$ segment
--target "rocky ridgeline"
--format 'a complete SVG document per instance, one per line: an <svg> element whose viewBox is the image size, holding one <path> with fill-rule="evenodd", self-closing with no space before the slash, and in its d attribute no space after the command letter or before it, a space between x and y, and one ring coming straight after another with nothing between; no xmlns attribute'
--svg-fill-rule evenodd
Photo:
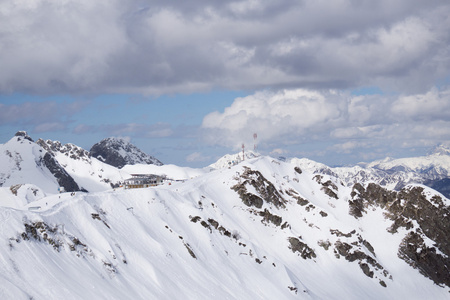
<svg viewBox="0 0 450 300"><path fill-rule="evenodd" d="M450 234L450 207L445 205L443 199L437 195L426 195L423 188L419 186L408 186L398 191L388 190L377 184L371 183L366 186L359 183L354 185L348 201L350 215L356 218L363 218L369 209L376 207L383 208L385 217L393 222L386 230L392 234L397 234L400 227L409 230L398 247L398 257L402 259L439 285L445 285L450 287L450 242L448 238ZM318 212L316 207L297 193L294 189L280 190L259 171L244 167L242 172L235 176L236 184L231 187L239 196L243 204L249 207L248 211L254 215L260 216L262 224L271 224L285 230L290 230L289 220L285 220L275 211L289 209L290 204L295 203L303 207L306 213L314 214ZM380 285L387 287L386 279L393 280L387 269L378 262L376 256L376 250L358 229L348 233L344 233L337 229L333 229L329 231L335 239L318 240L317 244L326 250L333 251L336 258L343 257L348 261L357 263L365 275L371 278L377 278ZM309 245L299 236L290 236L288 240L290 249L304 259L314 259L317 255L313 245ZM314 175L313 179L321 186L320 190L331 199L339 202L338 191L338 183L334 182L322 175ZM323 217L327 217L327 213L321 210L319 214ZM320 225L310 223L309 227L316 227ZM263 208L265 203L267 207Z"/></svg>
<svg viewBox="0 0 450 300"><path fill-rule="evenodd" d="M57 152L61 153L71 158L71 159L88 161L90 157L90 152L80 147L70 143L63 145L58 141L54 141L48 140L38 139L36 143L53 155Z"/></svg>
<svg viewBox="0 0 450 300"><path fill-rule="evenodd" d="M424 193L424 188L417 186L406 187L398 192L388 190L373 183L369 184L365 187L358 183L353 186L352 199L349 203L349 212L356 218L362 218L369 207L379 207L385 210L385 216L392 221L392 225L387 230L394 234L400 227L409 231L399 246L398 256L437 284L450 286L450 242L448 238L450 234L450 208L444 204L443 200L439 195L434 195L429 199ZM432 246L426 242L430 241Z"/></svg>
<svg viewBox="0 0 450 300"><path fill-rule="evenodd" d="M156 158L145 153L138 148L132 144L122 139L111 138L107 138L95 144L91 147L90 152L91 156L96 158L103 162L116 167L121 168L126 165L143 164L154 164L159 166L163 164Z"/></svg>
<svg viewBox="0 0 450 300"><path fill-rule="evenodd" d="M266 225L271 224L290 231L291 227L287 220L276 214L276 210L282 210L289 209L289 205L294 203L303 207L306 214L314 215L317 213L324 218L328 216L326 212L319 210L306 199L300 196L294 189L278 190L272 182L263 176L261 172L244 167L243 172L234 178L238 182L230 188L236 191L244 204L249 207L248 211L254 215L261 217L261 223ZM335 259L343 257L350 262L356 262L366 276L377 279L381 286L387 287L385 279L393 279L389 273L377 260L373 246L358 233L355 230L349 233L343 233L337 229L332 229L330 232L331 236L335 236L335 240L318 240L317 245L328 251L333 251ZM300 236L288 236L288 246L291 251L304 259L313 259L318 256L312 245L308 245ZM339 200L337 184L328 179L326 181L323 175L316 175L312 178L321 186L320 190L331 199ZM300 167L295 167L296 174L302 174ZM310 223L307 226L318 228L316 224ZM262 208L265 202L270 208ZM249 190L256 191L256 193L249 192ZM292 179L298 182L297 178Z"/></svg>

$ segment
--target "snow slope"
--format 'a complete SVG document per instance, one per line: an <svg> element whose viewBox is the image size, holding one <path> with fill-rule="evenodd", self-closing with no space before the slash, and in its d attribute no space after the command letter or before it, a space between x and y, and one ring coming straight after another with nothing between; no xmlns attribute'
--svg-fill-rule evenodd
<svg viewBox="0 0 450 300"><path fill-rule="evenodd" d="M55 193L58 191L59 184L55 177L43 163L43 159L46 152L43 148L38 145L27 136L15 136L8 142L0 145L0 186L8 187L12 185L32 183L38 186L46 192Z"/></svg>
<svg viewBox="0 0 450 300"><path fill-rule="evenodd" d="M444 299L449 296L450 287L436 285L398 256L398 248L407 232L418 230L418 223L409 229L400 226L395 233L387 232L393 222L385 217L383 208L370 205L361 218L356 218L348 213L353 190L331 176L317 176L305 170L301 172L291 164L280 162L269 157L260 157L245 161L235 166L205 173L187 181L145 189L127 190L119 189L101 192L51 195L11 208L0 205L0 268L0 299L276 299ZM430 204L436 192L428 188L424 192ZM438 194L445 208L449 207L450 201ZM425 240L431 248L433 241ZM360 258L352 260L353 253Z"/></svg>

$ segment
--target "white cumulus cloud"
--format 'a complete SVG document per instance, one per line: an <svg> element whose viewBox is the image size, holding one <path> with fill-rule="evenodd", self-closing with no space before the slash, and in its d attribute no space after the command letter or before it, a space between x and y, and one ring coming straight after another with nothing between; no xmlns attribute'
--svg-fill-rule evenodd
<svg viewBox="0 0 450 300"><path fill-rule="evenodd" d="M233 147L237 150L241 144L251 145L254 131L258 133L259 149L264 149L268 152L281 153L280 145L292 149L302 149L312 142L323 144L324 155L336 153L352 154L359 153L365 157L375 157L367 152L394 152L404 148L423 147L445 142L450 140L450 89L439 90L435 88L425 93L410 95L362 95L356 96L346 92L326 91L314 91L302 89L257 92L252 95L237 99L222 112L213 112L204 117L202 126L206 141L211 144Z"/></svg>

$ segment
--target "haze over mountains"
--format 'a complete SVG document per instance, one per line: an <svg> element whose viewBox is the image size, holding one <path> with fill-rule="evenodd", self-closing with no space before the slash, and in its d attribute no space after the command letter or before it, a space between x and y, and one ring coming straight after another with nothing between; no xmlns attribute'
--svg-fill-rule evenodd
<svg viewBox="0 0 450 300"><path fill-rule="evenodd" d="M450 243L450 202L445 195L450 171L449 150L441 147L424 157L385 160L351 167L332 168L305 158L278 159L249 152L226 155L213 164L202 169L185 168L162 163L122 140L106 139L97 144L97 149L85 150L75 145L40 139L35 141L24 132L18 132L11 140L0 146L0 268L0 298L11 299L209 299L445 299L450 293ZM169 180L161 186L143 189L125 190L117 186L132 173L164 175ZM440 184L442 193L430 187ZM57 193L62 186L65 192Z"/></svg>

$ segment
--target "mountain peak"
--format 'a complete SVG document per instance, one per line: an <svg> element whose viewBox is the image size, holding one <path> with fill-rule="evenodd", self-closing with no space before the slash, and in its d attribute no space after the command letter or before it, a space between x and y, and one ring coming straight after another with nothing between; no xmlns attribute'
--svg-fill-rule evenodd
<svg viewBox="0 0 450 300"><path fill-rule="evenodd" d="M243 161L243 155L242 151L234 154L227 154L220 158L214 163L208 166L216 169L220 169L228 167L232 165L238 164L239 162ZM260 154L259 153L248 150L249 151L245 151L244 156L245 159L251 159L260 156Z"/></svg>
<svg viewBox="0 0 450 300"><path fill-rule="evenodd" d="M89 152L82 148L73 144L69 143L62 145L60 141L55 141L39 139L36 143L46 150L52 154L59 152L67 156L69 156L73 159L88 159L90 156Z"/></svg>
<svg viewBox="0 0 450 300"><path fill-rule="evenodd" d="M449 146L443 144L439 144L431 150L428 154L429 155L450 155L450 147L447 147Z"/></svg>
<svg viewBox="0 0 450 300"><path fill-rule="evenodd" d="M148 164L163 165L160 161L154 157L147 154L126 140L121 138L110 137L104 139L98 143L93 145L90 150L91 156L96 158L103 162L119 168L121 168L126 165L143 164Z"/></svg>
<svg viewBox="0 0 450 300"><path fill-rule="evenodd" d="M34 142L32 138L30 137L26 131L20 131L16 132L15 136L19 137L23 137L23 138L28 140L32 142Z"/></svg>

